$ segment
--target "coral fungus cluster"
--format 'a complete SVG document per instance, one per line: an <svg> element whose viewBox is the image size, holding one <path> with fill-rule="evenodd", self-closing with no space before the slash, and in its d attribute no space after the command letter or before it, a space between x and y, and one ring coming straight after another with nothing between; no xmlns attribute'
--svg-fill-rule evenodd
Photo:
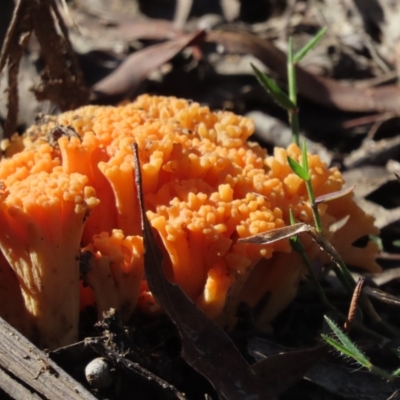
<svg viewBox="0 0 400 400"><path fill-rule="evenodd" d="M73 341L77 336L80 305L96 302L99 315L111 307L117 308L124 319L128 319L137 305L146 310L157 308L144 280L143 246L134 176L132 143L138 143L147 216L158 234L165 257L164 267L168 278L178 283L192 300L211 318L223 322L240 299L256 306L268 291L270 296L262 314L262 321L270 320L293 298L298 283L305 271L297 255L292 253L287 240L265 245L239 243L237 239L288 225L290 208L298 221L313 223L304 182L292 172L287 162L288 155L297 160L301 157L299 148L292 144L287 150L279 148L270 157L259 145L246 141L254 131L253 121L229 112L212 112L206 107L180 99L143 95L134 102L117 107L88 106L53 117L46 117L23 136L13 138L0 165L0 179L2 183L0 210L0 247L5 259L1 264L3 279L8 275L12 286L0 286L0 290L13 291L13 307L23 309L28 323L21 323L16 313L6 313L5 305L0 305L0 314L44 346L52 348ZM363 249L353 248L352 243L359 238L376 232L372 218L365 215L355 203L351 194L319 206L326 233L345 261L371 271L380 269L374 261L376 249L372 243ZM308 155L313 187L317 196L342 189L343 180L337 168L329 169L316 155ZM329 226L350 214L346 224L337 233L329 234ZM308 249L313 260L326 257L310 243ZM79 258L84 257L87 265L83 274L84 286L80 281Z"/></svg>

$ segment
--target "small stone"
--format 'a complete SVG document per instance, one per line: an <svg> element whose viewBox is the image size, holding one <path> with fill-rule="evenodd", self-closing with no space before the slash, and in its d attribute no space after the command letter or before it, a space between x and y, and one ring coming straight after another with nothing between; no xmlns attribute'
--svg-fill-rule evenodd
<svg viewBox="0 0 400 400"><path fill-rule="evenodd" d="M88 382L92 387L100 389L106 388L110 386L113 380L112 375L110 370L110 366L107 361L103 358L97 358L88 363L85 369L85 375Z"/></svg>

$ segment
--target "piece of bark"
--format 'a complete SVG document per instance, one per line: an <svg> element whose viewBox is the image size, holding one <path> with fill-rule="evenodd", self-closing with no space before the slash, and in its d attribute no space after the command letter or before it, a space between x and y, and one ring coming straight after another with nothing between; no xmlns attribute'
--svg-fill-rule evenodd
<svg viewBox="0 0 400 400"><path fill-rule="evenodd" d="M0 367L0 386L6 394L7 393L12 399L36 400L41 400L42 398L37 393L32 392L7 373L7 372Z"/></svg>
<svg viewBox="0 0 400 400"><path fill-rule="evenodd" d="M22 381L29 391L35 392L47 399L90 400L97 400L94 396L50 359L44 352L39 349L1 318L0 319L0 366L3 370L12 374L8 379L2 374L0 374L0 387L7 392L13 390L17 391L22 390L19 386ZM29 399L29 397L14 397L17 398Z"/></svg>
<svg viewBox="0 0 400 400"><path fill-rule="evenodd" d="M62 111L76 108L81 105L86 104L89 98L89 92L84 83L82 74L75 54L69 41L68 32L59 13L55 0L36 1L20 0L17 4L2 47L0 58L0 74L6 67L8 72L7 103L8 112L4 126L4 135L7 139L16 131L19 109L18 86L18 76L21 60L33 32L40 46L42 58L45 66L41 76L41 84L32 88L37 100L49 100L58 105Z"/></svg>

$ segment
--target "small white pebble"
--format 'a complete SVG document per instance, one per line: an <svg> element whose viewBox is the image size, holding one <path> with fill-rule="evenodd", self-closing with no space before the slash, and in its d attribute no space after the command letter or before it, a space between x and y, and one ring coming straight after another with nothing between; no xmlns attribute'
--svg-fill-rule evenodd
<svg viewBox="0 0 400 400"><path fill-rule="evenodd" d="M110 371L110 366L107 361L103 358L97 358L88 363L85 369L85 375L88 382L91 386L99 389L106 388L111 385L112 381L112 375Z"/></svg>

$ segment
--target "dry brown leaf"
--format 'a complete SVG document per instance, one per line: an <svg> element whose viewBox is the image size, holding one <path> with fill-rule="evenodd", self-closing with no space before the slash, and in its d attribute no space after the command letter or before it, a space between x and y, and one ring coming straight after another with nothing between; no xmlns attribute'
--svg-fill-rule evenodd
<svg viewBox="0 0 400 400"><path fill-rule="evenodd" d="M134 53L125 59L123 63L110 74L100 81L95 84L92 89L94 92L94 101L116 98L121 99L131 94L143 80L147 77L150 72L159 67L168 61L183 49L195 41L201 39L204 33L201 31L191 34L187 34L173 40L145 48Z"/></svg>
<svg viewBox="0 0 400 400"><path fill-rule="evenodd" d="M390 85L366 89L362 89L343 84L332 79L314 75L310 73L298 66L296 69L297 73L297 82L298 92L306 98L326 107L336 108L344 111L361 112L372 112L395 111L400 110L400 88L395 85ZM243 32L214 31L207 34L207 41L218 43L223 46L225 51L229 53L251 54L262 62L269 68L278 74L282 80L286 80L286 55L266 40L249 33Z"/></svg>
<svg viewBox="0 0 400 400"><path fill-rule="evenodd" d="M238 241L243 243L262 244L268 244L284 239L289 238L300 233L305 232L309 232L310 228L309 226L303 223L298 223L293 225L280 228L258 234L245 238L238 239Z"/></svg>

